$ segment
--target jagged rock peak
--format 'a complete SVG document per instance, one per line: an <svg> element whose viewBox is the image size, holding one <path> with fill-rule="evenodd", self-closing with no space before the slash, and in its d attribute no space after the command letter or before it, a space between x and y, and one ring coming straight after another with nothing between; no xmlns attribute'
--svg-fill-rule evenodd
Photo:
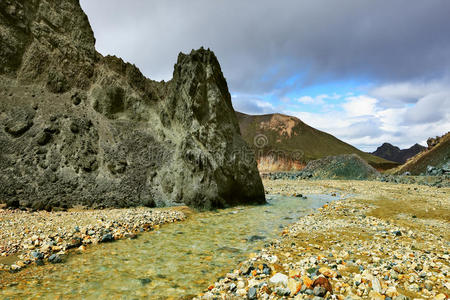
<svg viewBox="0 0 450 300"><path fill-rule="evenodd" d="M376 151L371 154L393 161L404 164L409 158L426 149L422 146L416 143L416 144L407 149L402 149L389 143L384 143L378 147Z"/></svg>
<svg viewBox="0 0 450 300"><path fill-rule="evenodd" d="M26 2L12 1L0 1L0 99L0 134L0 201L9 205L42 209L65 208L77 205L93 207L188 205L204 209L234 205L265 202L264 191L254 156L240 134L227 83L217 58L212 51L201 48L188 54L180 54L174 68L173 79L167 82L157 82L144 77L137 67L114 56L103 57L94 50L95 39L88 21L77 0L35 0Z"/></svg>

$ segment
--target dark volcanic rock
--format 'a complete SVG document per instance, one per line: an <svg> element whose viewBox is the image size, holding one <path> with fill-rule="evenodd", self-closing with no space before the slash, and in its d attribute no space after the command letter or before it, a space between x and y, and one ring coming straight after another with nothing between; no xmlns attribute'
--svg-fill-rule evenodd
<svg viewBox="0 0 450 300"><path fill-rule="evenodd" d="M81 9L78 0L38 0L34 1L0 1L0 202L38 209L66 208L76 205L95 207L156 206L185 204L205 209L240 204L265 202L263 188L253 153L242 138L226 82L215 54L202 48L189 54L180 54L174 68L173 79L168 82L156 82L144 77L136 67L113 56L104 57L95 51L95 39L87 18Z"/></svg>
<svg viewBox="0 0 450 300"><path fill-rule="evenodd" d="M378 147L376 151L372 153L372 154L385 159L397 162L402 164L406 162L408 159L425 150L427 148L417 144L416 144L407 149L401 149L388 143L384 143L382 146Z"/></svg>
<svg viewBox="0 0 450 300"><path fill-rule="evenodd" d="M376 178L379 173L356 154L332 156L309 162L307 166L302 171L301 175L319 179L346 179L348 180L357 179L355 180Z"/></svg>

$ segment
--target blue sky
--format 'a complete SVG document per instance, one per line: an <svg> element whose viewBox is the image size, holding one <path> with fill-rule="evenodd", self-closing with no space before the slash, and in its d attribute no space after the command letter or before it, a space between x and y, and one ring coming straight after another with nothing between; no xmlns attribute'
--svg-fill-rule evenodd
<svg viewBox="0 0 450 300"><path fill-rule="evenodd" d="M416 143L426 145L426 140L429 136L440 135L450 128L449 116L450 96L448 85L439 81L418 84L404 83L381 85L367 81L348 80L315 84L305 87L294 88L280 97L278 88L267 94L247 94L233 93L232 97L235 109L250 114L282 113L297 117L306 123L316 128L332 134L364 151L373 151L385 141L404 148L409 147ZM285 86L280 85L281 89L292 84L292 80L287 80ZM424 109L417 109L420 105Z"/></svg>
<svg viewBox="0 0 450 300"><path fill-rule="evenodd" d="M97 41L96 47L100 53L117 55L127 61L136 64L145 75L155 80L168 80L172 77L173 67L179 52L189 52L202 46L213 50L218 58L228 83L235 109L249 114L282 113L296 116L309 125L329 133L365 151L373 151L385 141L404 148L417 143L425 144L427 137L443 134L450 130L450 27L450 1L444 0L410 1L406 0L378 1L360 0L300 0L273 1L269 0L230 1L191 0L141 1L133 3L117 0L81 0L81 5L89 17Z"/></svg>

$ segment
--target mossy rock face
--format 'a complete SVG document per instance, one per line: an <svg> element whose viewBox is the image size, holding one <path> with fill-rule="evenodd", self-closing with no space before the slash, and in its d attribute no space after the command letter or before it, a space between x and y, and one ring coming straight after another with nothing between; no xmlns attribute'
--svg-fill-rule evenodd
<svg viewBox="0 0 450 300"><path fill-rule="evenodd" d="M111 119L115 118L118 113L124 112L125 108L125 93L122 88L117 86L113 87L108 87L104 88L97 85L92 91L90 95L92 105L95 110Z"/></svg>
<svg viewBox="0 0 450 300"><path fill-rule="evenodd" d="M87 18L81 9L78 0L57 1L53 0L13 1L0 1L0 164L0 203L8 203L12 206L51 210L79 205L94 207L110 207L184 205L205 209L234 205L265 202L264 191L255 160L248 145L242 139L226 82L214 52L202 48L187 54L180 54L174 68L173 79L168 82L156 82L144 77L138 68L114 56L103 56L95 51L95 40Z"/></svg>
<svg viewBox="0 0 450 300"><path fill-rule="evenodd" d="M313 178L322 179L338 179L355 180L372 179L377 177L379 173L356 154L347 155L332 156L309 162L308 164L302 172L305 174L310 174Z"/></svg>

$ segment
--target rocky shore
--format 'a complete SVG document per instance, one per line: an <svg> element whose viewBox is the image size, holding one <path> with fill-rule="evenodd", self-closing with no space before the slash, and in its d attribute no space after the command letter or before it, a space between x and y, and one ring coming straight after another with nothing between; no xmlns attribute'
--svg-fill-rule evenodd
<svg viewBox="0 0 450 300"><path fill-rule="evenodd" d="M450 189L413 185L385 183L373 181L305 181L304 180L264 180L266 192L290 195L314 193L329 193L347 197L324 206L316 212L305 217L282 231L279 239L272 242L230 271L227 275L208 287L197 299L343 299L442 299L448 299L450 292Z"/></svg>
<svg viewBox="0 0 450 300"><path fill-rule="evenodd" d="M438 174L436 173L425 174L420 176L412 176L407 173L403 175L384 174L380 174L374 179L381 182L387 182L397 184L415 184L431 186L440 188L443 187L450 187L450 174L447 172L442 172L442 169L438 169L431 167L430 170L436 170L441 173ZM294 171L292 172L270 172L262 174L262 178L270 180L320 180L324 178L317 178L311 173L307 171Z"/></svg>
<svg viewBox="0 0 450 300"><path fill-rule="evenodd" d="M170 209L128 208L130 209L76 210L61 212L54 212L40 211L32 212L17 210L0 209L0 271L18 271L30 264L41 265L47 263L62 263L71 248L77 251L85 251L87 246L93 244L110 242L124 238L136 238L139 233L156 229L162 224L183 220L186 216L182 209Z"/></svg>

